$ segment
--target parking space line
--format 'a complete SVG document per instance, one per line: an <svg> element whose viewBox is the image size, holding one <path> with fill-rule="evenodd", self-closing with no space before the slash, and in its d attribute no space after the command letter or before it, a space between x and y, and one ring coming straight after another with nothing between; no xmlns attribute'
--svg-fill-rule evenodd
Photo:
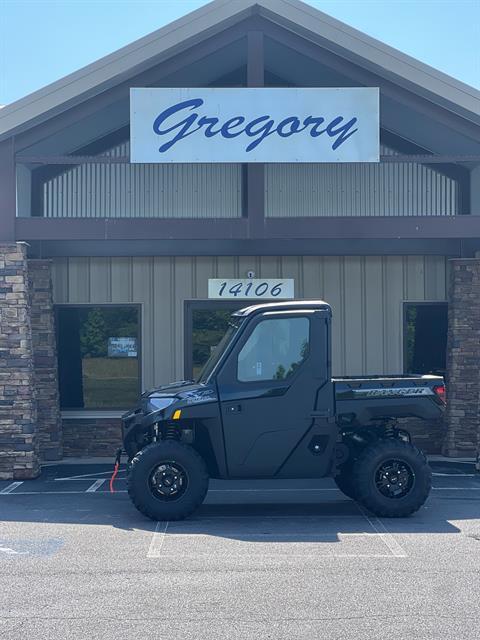
<svg viewBox="0 0 480 640"><path fill-rule="evenodd" d="M277 561L280 559L287 559L312 560L319 561L323 560L350 559L396 559L392 554L344 554L340 553L328 554L304 554L280 553L262 552L261 554L262 560L269 559ZM247 554L231 553L229 550L227 559L223 553L216 556L224 560L245 560L245 558L250 558L255 557L255 554ZM188 551L188 560L199 558L206 558L212 561L212 553L208 552L192 552ZM180 556L177 553L175 557L169 556L164 556L164 560L176 561ZM185 559L185 554L180 557Z"/></svg>
<svg viewBox="0 0 480 640"><path fill-rule="evenodd" d="M159 521L156 525L155 531L153 532L152 537L147 555L147 558L160 558L164 541L169 524L169 521Z"/></svg>
<svg viewBox="0 0 480 640"><path fill-rule="evenodd" d="M98 476L107 475L107 479L112 473L111 469L110 471L98 472L87 474L79 475L68 477L55 478L54 481L79 481L87 479L99 479ZM119 473L120 474L125 472L125 470L120 470Z"/></svg>
<svg viewBox="0 0 480 640"><path fill-rule="evenodd" d="M22 491L18 492L4 494L0 493L0 495L11 495L15 496L32 495L86 495L86 491ZM112 495L107 492L100 492L96 491L94 495ZM115 494L120 493L127 493L127 490L115 490Z"/></svg>
<svg viewBox="0 0 480 640"><path fill-rule="evenodd" d="M376 517L370 517L358 503L355 503L359 511L368 522L372 528L378 535L387 548L391 551L393 557L398 558L408 558L407 554L403 548L398 542L392 533L388 531L384 524Z"/></svg>
<svg viewBox="0 0 480 640"><path fill-rule="evenodd" d="M5 495L5 494L9 494L15 490L15 489L23 484L23 481L18 481L10 484L5 487L4 489L0 490L0 494Z"/></svg>
<svg viewBox="0 0 480 640"><path fill-rule="evenodd" d="M86 493L92 493L97 491L106 481L106 479L97 479L91 486L86 489Z"/></svg>

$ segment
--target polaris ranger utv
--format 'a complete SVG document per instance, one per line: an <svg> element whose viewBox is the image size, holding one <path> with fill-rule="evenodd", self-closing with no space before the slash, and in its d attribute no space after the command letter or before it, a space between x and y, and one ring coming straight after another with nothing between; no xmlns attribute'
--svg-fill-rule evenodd
<svg viewBox="0 0 480 640"><path fill-rule="evenodd" d="M407 516L418 510L428 497L431 486L431 473L423 453L412 444L408 433L397 426L396 419L413 416L424 419L439 418L443 413L445 388L442 377L430 376L331 378L331 307L323 301L290 301L249 306L233 314L228 331L206 364L198 380L177 382L144 393L137 408L123 416L124 449L128 455L128 491L131 499L140 512L155 520L177 520L187 517L203 503L210 478L310 478L333 477L340 490L377 515L387 517Z"/></svg>

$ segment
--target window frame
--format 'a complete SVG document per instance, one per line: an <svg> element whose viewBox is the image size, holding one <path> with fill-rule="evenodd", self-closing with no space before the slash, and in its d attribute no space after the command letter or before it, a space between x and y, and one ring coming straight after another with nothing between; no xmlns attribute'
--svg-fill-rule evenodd
<svg viewBox="0 0 480 640"><path fill-rule="evenodd" d="M139 303L94 303L90 302L86 303L54 303L55 337L57 368L59 368L58 329L59 325L59 311L63 308L79 308L83 309L88 308L135 308L138 313L138 334L137 341L138 375L137 395L140 397L143 389L143 305ZM65 414L70 413L75 414L102 413L106 414L119 412L124 413L126 409L121 407L111 407L107 408L103 407L98 408L94 407L62 407L61 402L60 391L58 387L58 398L60 413ZM58 373L57 375L57 385L58 383Z"/></svg>
<svg viewBox="0 0 480 640"><path fill-rule="evenodd" d="M259 386L277 386L281 387L290 386L299 374L304 365L311 356L312 328L312 320L313 314L305 313L306 311L296 312L292 309L287 311L265 311L258 315L250 330L247 335L243 335L237 344L233 353L234 361L235 381L240 385L254 387ZM264 321L278 319L292 319L294 318L305 318L308 322L308 354L301 364L293 374L287 378L279 379L238 380L238 357L244 347L258 326Z"/></svg>
<svg viewBox="0 0 480 640"><path fill-rule="evenodd" d="M402 303L402 337L403 375L411 375L411 373L407 371L408 353L407 340L407 331L406 333L408 319L407 318L408 306L431 306L433 305L446 307L447 311L447 332L448 330L448 309L449 305L448 300L427 300L429 301L404 300Z"/></svg>

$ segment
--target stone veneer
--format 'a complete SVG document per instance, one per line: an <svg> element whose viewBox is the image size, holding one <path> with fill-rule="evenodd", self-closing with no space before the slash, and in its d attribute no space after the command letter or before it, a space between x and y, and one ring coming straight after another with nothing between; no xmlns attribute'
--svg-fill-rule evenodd
<svg viewBox="0 0 480 640"><path fill-rule="evenodd" d="M0 479L27 479L36 477L39 473L39 462L37 438L36 434L37 422L35 394L35 377L33 365L33 357L26 244L20 243L1 243L0 248Z"/></svg>
<svg viewBox="0 0 480 640"><path fill-rule="evenodd" d="M55 328L55 319L53 303L51 273L51 260L28 260L30 288L31 319L37 411L37 420L39 451L41 460L46 461L58 460L62 458L62 425L59 407L58 374Z"/></svg>
<svg viewBox="0 0 480 640"><path fill-rule="evenodd" d="M449 298L447 353L447 411L446 415L447 433L442 452L449 457L474 455L480 446L479 408L480 390L480 259L452 259L451 264L451 274Z"/></svg>
<svg viewBox="0 0 480 640"><path fill-rule="evenodd" d="M121 420L118 418L63 418L63 450L65 457L72 457L93 456L91 457L104 456L113 457L118 448L122 446L121 431Z"/></svg>
<svg viewBox="0 0 480 640"><path fill-rule="evenodd" d="M104 456L113 457L118 448L122 446L121 431L121 420L117 418L63 418L63 449L65 457L83 457L87 456L98 457ZM412 437L413 442L427 454L440 454L445 434L445 425L443 420L429 422L418 419L406 419L400 421L399 426L409 431Z"/></svg>
<svg viewBox="0 0 480 640"><path fill-rule="evenodd" d="M410 434L412 438L412 442L426 454L441 454L446 432L446 424L444 419L424 421L418 418L399 419L399 427L407 430Z"/></svg>

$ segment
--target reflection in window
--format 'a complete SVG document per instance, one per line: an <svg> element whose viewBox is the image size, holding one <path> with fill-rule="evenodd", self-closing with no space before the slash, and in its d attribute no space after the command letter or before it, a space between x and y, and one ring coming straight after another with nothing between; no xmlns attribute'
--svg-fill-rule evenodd
<svg viewBox="0 0 480 640"><path fill-rule="evenodd" d="M404 369L405 373L420 374L437 374L444 375L446 367L446 351L448 320L446 303L406 303L404 331L405 359Z"/></svg>
<svg viewBox="0 0 480 640"><path fill-rule="evenodd" d="M232 320L231 315L234 309L195 309L192 313L192 343L193 379L197 380L204 366L214 352L229 328L230 324Z"/></svg>
<svg viewBox="0 0 480 640"><path fill-rule="evenodd" d="M265 319L257 325L238 355L238 363L237 376L239 381L276 380L283 380L290 377L308 356L309 342L309 320L305 318Z"/></svg>
<svg viewBox="0 0 480 640"><path fill-rule="evenodd" d="M119 306L86 306L59 306L57 316L57 333L60 403L62 409L118 409L129 408L137 401L139 392L139 311L137 307Z"/></svg>

